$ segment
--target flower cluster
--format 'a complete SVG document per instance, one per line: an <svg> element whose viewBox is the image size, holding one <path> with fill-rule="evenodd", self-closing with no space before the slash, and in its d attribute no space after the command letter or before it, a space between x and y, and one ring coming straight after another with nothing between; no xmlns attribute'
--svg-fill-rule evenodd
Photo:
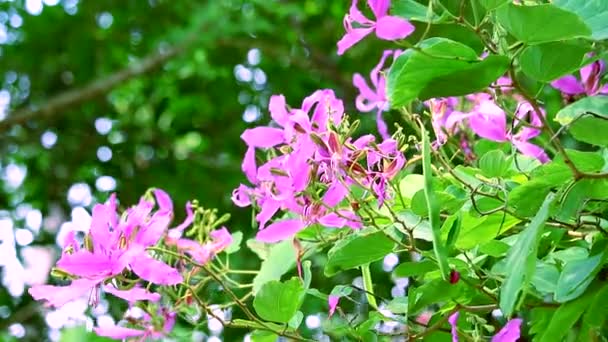
<svg viewBox="0 0 608 342"><path fill-rule="evenodd" d="M352 208L339 205L348 197L351 186L358 186L371 191L378 199L380 206L388 195L387 184L405 164L405 159L396 140L389 138L377 144L373 135L366 135L354 140L349 136L353 128L345 118L343 102L336 98L332 90L320 90L303 100L301 108L288 109L283 95L271 97L269 108L275 127L259 127L247 130L241 135L248 147L242 168L253 186L240 185L233 193L233 202L243 208L254 204L261 210L256 217L261 230L257 235L258 239L265 242L274 242L289 238L301 230L313 224L339 228L344 227L359 229L362 225L361 219ZM288 210L298 216L266 225L279 210ZM255 158L255 149L270 149L268 161L258 167Z"/></svg>
<svg viewBox="0 0 608 342"><path fill-rule="evenodd" d="M59 307L88 293L90 305L97 305L102 291L127 301L131 307L144 301L160 306L161 294L150 290L151 285L162 286L178 285L185 280L181 273L188 269L177 268L168 264L152 251L154 247L164 243L168 246L176 246L178 253L190 255L197 262L203 264L228 246L232 241L230 233L224 228L210 232L211 241L204 244L182 237L183 231L193 223L195 216L189 203L186 207L187 216L184 222L174 228L169 228L174 215L172 201L168 194L161 190L153 189L154 198L143 196L137 205L128 209L121 215L117 212L117 203L116 196L112 195L107 203L94 205L91 224L81 244L73 231L65 237L62 254L56 265L55 272L70 280L69 284L65 286L45 285L35 286L28 290L34 299L44 301L50 306ZM137 329L121 326L106 326L95 328L98 335L120 339L134 337L149 338L159 338L172 329L176 313L166 306L158 309L161 314L154 313L154 317L163 317L162 327L158 326L158 319L152 320L151 315L146 313L143 318L129 323L141 328Z"/></svg>

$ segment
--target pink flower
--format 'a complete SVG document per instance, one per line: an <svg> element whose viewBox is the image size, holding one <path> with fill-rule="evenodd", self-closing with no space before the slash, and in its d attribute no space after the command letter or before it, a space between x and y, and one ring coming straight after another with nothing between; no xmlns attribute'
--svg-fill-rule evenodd
<svg viewBox="0 0 608 342"><path fill-rule="evenodd" d="M520 335L520 328L522 323L521 319L515 318L517 319L512 319L508 321L506 325L492 338L491 342L515 342L519 339Z"/></svg>
<svg viewBox="0 0 608 342"><path fill-rule="evenodd" d="M69 286L58 286L44 285L31 287L29 291L34 299L47 301L51 306L60 306L90 291L91 304L96 304L101 289L129 301L142 300L158 300L157 296L136 287L129 291L125 291L101 285L126 270L131 271L144 280L157 285L173 285L182 282L182 277L177 270L148 254L146 248L155 245L166 232L173 217L173 208L170 197L163 191L156 189L154 193L159 209L151 215L154 204L143 196L138 205L127 210L126 219L121 220L116 210L116 197L112 195L107 204L98 204L93 208L91 226L85 240L84 246L78 246L72 234L68 234L64 251L56 266L75 278Z"/></svg>
<svg viewBox="0 0 608 342"><path fill-rule="evenodd" d="M175 241L168 242L172 244L174 243L179 251L189 254L195 261L201 264L205 264L216 255L228 247L233 241L232 237L228 230L223 226L221 229L212 231L210 234L211 240L204 244L201 244L196 241L188 239L179 239Z"/></svg>
<svg viewBox="0 0 608 342"><path fill-rule="evenodd" d="M562 92L569 95L576 95L585 94L589 96L600 94L608 94L608 84L602 86L600 82L605 70L605 64L603 60L598 60L580 69L580 81L573 75L568 75L551 82L552 86L558 89Z"/></svg>
<svg viewBox="0 0 608 342"><path fill-rule="evenodd" d="M339 302L340 296L333 295L329 295L328 298L329 313L329 317L330 317L334 314Z"/></svg>
<svg viewBox="0 0 608 342"><path fill-rule="evenodd" d="M459 316L459 311L457 311L450 316L449 315L448 321L451 326L451 328L452 342L457 342L459 341L457 327L457 323Z"/></svg>
<svg viewBox="0 0 608 342"><path fill-rule="evenodd" d="M399 50L385 50L378 64L372 70L370 74L370 80L372 85L371 89L361 74L356 73L353 77L353 83L360 93L356 99L356 108L362 112L369 112L376 109L378 130L383 139L389 138L387 126L382 117L382 111L389 111L389 103L386 94L386 81L385 77L381 72L387 58L392 55L394 59L402 52Z"/></svg>
<svg viewBox="0 0 608 342"><path fill-rule="evenodd" d="M390 4L390 0L368 0L367 2L376 18L376 22L365 17L357 8L357 0L353 0L348 15L345 16L344 23L346 33L341 40L337 43L338 49L338 54L341 55L348 49L361 40L373 31L375 31L377 37L381 39L391 41L405 38L415 30L414 26L406 20L399 17L387 15ZM362 27L354 28L352 25L353 21Z"/></svg>

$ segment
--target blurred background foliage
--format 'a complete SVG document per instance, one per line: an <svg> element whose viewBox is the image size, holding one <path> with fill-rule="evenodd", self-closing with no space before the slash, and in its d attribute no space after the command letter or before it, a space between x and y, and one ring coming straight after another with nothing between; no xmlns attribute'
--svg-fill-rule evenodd
<svg viewBox="0 0 608 342"><path fill-rule="evenodd" d="M85 226L93 204L104 201L111 192L117 192L123 207L134 203L151 186L163 188L174 197L177 219L182 219L185 201L197 198L204 206L233 214L228 226L233 231L242 230L246 238L252 235L250 210L238 210L229 199L233 188L245 180L239 168L245 148L239 137L243 129L270 121L266 108L270 94L283 93L291 104L298 107L302 98L319 88L334 88L353 117L356 92L351 83L353 71L367 74L380 58L382 43L373 39L352 49L345 58L336 56L336 41L343 35L342 20L350 1L286 0L220 0L216 1L120 0L93 1L65 0L0 0L0 266L3 272L0 293L0 336L35 341L60 339L59 329L79 322L66 311L48 311L35 304L27 293L28 285L46 281L46 273L59 253L55 238L65 230ZM239 267L256 268L259 260L243 249L234 259ZM374 115L363 115L362 131L375 132ZM81 340L83 329L64 334L63 340ZM310 311L326 311L326 304L319 301ZM224 339L231 340L246 333L241 331ZM69 309L82 313L87 306ZM331 285L315 284L320 288L331 289Z"/></svg>

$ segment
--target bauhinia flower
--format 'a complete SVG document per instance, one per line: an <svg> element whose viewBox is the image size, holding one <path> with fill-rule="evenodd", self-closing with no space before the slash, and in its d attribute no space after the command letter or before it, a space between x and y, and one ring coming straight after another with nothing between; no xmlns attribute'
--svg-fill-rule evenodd
<svg viewBox="0 0 608 342"><path fill-rule="evenodd" d="M376 109L378 131L384 140L390 138L387 126L382 117L382 113L389 110L389 103L386 94L386 78L381 72L387 58L392 55L394 59L402 52L399 50L385 50L378 64L372 70L370 74L371 88L362 75L358 73L354 74L353 79L353 84L359 90L359 94L356 99L356 108L362 112L369 112Z"/></svg>
<svg viewBox="0 0 608 342"><path fill-rule="evenodd" d="M116 209L116 197L112 195L107 204L98 204L93 208L91 225L82 247L76 242L73 234L69 234L61 257L57 263L57 268L69 276L72 280L68 286L41 285L30 288L29 292L35 300L45 300L49 305L57 307L80 297L90 291L90 304L96 304L101 290L132 302L139 300L158 300L159 296L137 286L125 291L107 283L128 269L144 281L159 285L174 285L182 282L182 277L176 269L153 257L148 253L147 248L156 244L166 232L173 217L173 208L170 197L163 191L156 189L154 193L158 207L157 211L151 215L154 203L143 196L138 205L127 210L125 219L120 219Z"/></svg>
<svg viewBox="0 0 608 342"><path fill-rule="evenodd" d="M338 48L338 55L342 55L345 51L374 31L378 38L391 41L405 38L411 34L415 28L410 22L402 18L388 15L388 11L390 7L390 0L367 0L367 3L371 9L376 19L375 21L365 17L357 7L358 0L353 0L349 12L344 19L344 26L347 32L337 44ZM353 27L353 23L357 23L361 27Z"/></svg>
<svg viewBox="0 0 608 342"><path fill-rule="evenodd" d="M573 75L568 75L551 82L551 85L567 95L578 95L585 94L589 96L600 94L608 94L608 84L602 85L600 82L605 70L605 64L603 60L598 60L587 65L580 69L580 80Z"/></svg>
<svg viewBox="0 0 608 342"><path fill-rule="evenodd" d="M204 244L202 244L196 241L188 239L180 239L168 242L171 244L175 244L178 250L191 256L194 260L200 264L205 264L216 255L228 247L233 241L232 237L228 230L223 226L221 229L215 230L209 234L211 239Z"/></svg>

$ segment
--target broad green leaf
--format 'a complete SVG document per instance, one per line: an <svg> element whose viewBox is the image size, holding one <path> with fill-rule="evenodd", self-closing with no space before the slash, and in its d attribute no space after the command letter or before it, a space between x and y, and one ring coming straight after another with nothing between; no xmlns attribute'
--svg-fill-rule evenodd
<svg viewBox="0 0 608 342"><path fill-rule="evenodd" d="M287 240L271 246L267 258L263 261L259 272L253 280L253 291L254 296L266 282L273 280L278 280L286 273L296 266L296 253L293 248L292 242Z"/></svg>
<svg viewBox="0 0 608 342"><path fill-rule="evenodd" d="M590 37L591 31L587 26L576 14L562 9L550 4L545 4L533 6L526 6L510 4L496 9L498 22L510 33L519 40L529 44L534 44L546 42L557 41L581 37Z"/></svg>
<svg viewBox="0 0 608 342"><path fill-rule="evenodd" d="M413 277L423 275L429 272L437 270L438 268L437 264L430 260L426 259L421 261L415 262L406 262L402 263L395 268L393 272L395 277Z"/></svg>
<svg viewBox="0 0 608 342"><path fill-rule="evenodd" d="M561 109L556 115L555 120L562 125L569 125L569 131L577 140L591 144L601 146L608 146L608 135L602 133L608 129L608 96L593 96L591 97L586 97L576 102Z"/></svg>
<svg viewBox="0 0 608 342"><path fill-rule="evenodd" d="M604 325L608 319L608 301L605 299L608 298L608 285L605 285L598 290L589 307L584 314L582 321L581 329L578 340L582 342L598 340L601 335L601 328L606 326Z"/></svg>
<svg viewBox="0 0 608 342"><path fill-rule="evenodd" d="M328 253L328 259L324 270L325 276L332 276L340 271L355 268L381 259L393 250L395 243L382 232L370 233L372 234L362 235L354 234L337 243Z"/></svg>
<svg viewBox="0 0 608 342"><path fill-rule="evenodd" d="M559 271L555 265L542 262L537 262L535 271L531 281L532 286L538 291L545 294L554 293L557 286L559 275Z"/></svg>
<svg viewBox="0 0 608 342"><path fill-rule="evenodd" d="M511 2L513 0L479 0L480 4L486 8L489 11L497 8Z"/></svg>
<svg viewBox="0 0 608 342"><path fill-rule="evenodd" d="M422 22L432 22L432 23L442 20L432 9L429 13L429 7L413 0L393 0L391 4L391 15L398 16L410 20Z"/></svg>
<svg viewBox="0 0 608 342"><path fill-rule="evenodd" d="M277 340L278 336L274 333L268 331L262 330L255 330L251 333L250 337L252 342L274 342Z"/></svg>
<svg viewBox="0 0 608 342"><path fill-rule="evenodd" d="M78 342L82 341L101 342L108 342L113 340L109 338L99 336L94 333L89 331L83 326L78 326L72 327L66 329L62 329L61 334L60 342Z"/></svg>
<svg viewBox="0 0 608 342"><path fill-rule="evenodd" d="M591 37L596 40L608 39L608 2L604 0L554 0L553 5L572 12L576 14L585 22L592 32Z"/></svg>
<svg viewBox="0 0 608 342"><path fill-rule="evenodd" d="M558 280L557 287L554 297L557 302L566 302L576 298L583 294L601 268L605 258L605 253L598 253L585 259L571 261L566 263Z"/></svg>
<svg viewBox="0 0 608 342"><path fill-rule="evenodd" d="M294 329L297 329L301 324L303 320L304 316L304 315L301 311L297 311L291 319L289 320L288 325L288 326Z"/></svg>
<svg viewBox="0 0 608 342"><path fill-rule="evenodd" d="M408 50L397 58L390 69L387 79L387 94L392 107L399 107L407 104L416 99L424 100L435 97L466 95L485 88L505 72L509 64L508 57L492 55L482 60L478 58L477 53L471 48L463 44L448 39L435 37L427 39L420 45L421 51ZM473 73L477 77L469 77Z"/></svg>
<svg viewBox="0 0 608 342"><path fill-rule="evenodd" d="M416 288L410 288L408 294L408 312L413 316L430 305L443 302L452 299L462 303L465 298L461 298L465 293L465 291L469 289L464 285L462 281L456 284L452 284L440 278L436 278Z"/></svg>
<svg viewBox="0 0 608 342"><path fill-rule="evenodd" d="M408 174L400 181L399 185L399 189L402 197L411 200L418 191L424 189L424 176L419 174Z"/></svg>
<svg viewBox="0 0 608 342"><path fill-rule="evenodd" d="M510 248L510 247L507 243L497 240L492 240L480 246L480 252L496 258L506 255Z"/></svg>
<svg viewBox="0 0 608 342"><path fill-rule="evenodd" d="M522 52L519 58L520 66L523 72L534 79L545 82L550 82L564 75L569 74L580 68L584 57L588 50L585 46L570 42L550 42L542 44L529 46Z"/></svg>
<svg viewBox="0 0 608 342"><path fill-rule="evenodd" d="M234 253L240 250L240 245L242 241L243 237L243 233L241 231L237 231L237 232L232 233L232 238L233 240L231 244L226 248L225 253L230 254Z"/></svg>
<svg viewBox="0 0 608 342"><path fill-rule="evenodd" d="M520 291L530 283L535 271L538 245L545 223L549 216L549 208L554 198L554 194L549 194L544 201L539 211L533 219L519 235L514 245L506 258L507 275L501 287L500 296L500 308L505 316L509 316L513 313Z"/></svg>
<svg viewBox="0 0 608 342"><path fill-rule="evenodd" d="M351 294L353 290L351 286L340 285L336 285L332 290L330 294L330 295L342 297L347 296Z"/></svg>
<svg viewBox="0 0 608 342"><path fill-rule="evenodd" d="M546 342L563 341L566 335L579 319L594 298L595 293L589 293L584 296L573 301L560 306L553 315L547 327L543 330L542 334L538 340L541 342Z"/></svg>
<svg viewBox="0 0 608 342"><path fill-rule="evenodd" d="M501 177L507 174L510 168L511 164L511 160L508 160L504 153L499 150L494 150L486 153L480 158L479 163L479 167L483 175L490 178L497 177Z"/></svg>
<svg viewBox="0 0 608 342"><path fill-rule="evenodd" d="M543 307L536 307L531 310L530 315L530 328L529 333L532 335L537 335L534 337L540 337L550 324L552 317L556 310L555 308Z"/></svg>
<svg viewBox="0 0 608 342"><path fill-rule="evenodd" d="M444 242L441 238L440 206L433 189L433 176L431 166L431 159L430 144L428 135L423 127L421 127L422 131L423 147L422 161L424 180L424 192L427 204L429 215L429 221L431 228L433 240L433 250L441 272L443 279L448 279L449 267L447 261L447 251Z"/></svg>
<svg viewBox="0 0 608 342"><path fill-rule="evenodd" d="M456 242L456 247L460 249L466 250L490 241L494 239L501 234L509 230L519 223L520 220L510 215L501 212L497 212L492 214L480 217L472 215L468 213L463 214L459 236Z"/></svg>
<svg viewBox="0 0 608 342"><path fill-rule="evenodd" d="M554 185L546 183L542 181L535 181L534 179L518 186L509 193L508 198L508 204L515 209L516 214L520 216L529 217L533 216L541 206L544 199L550 192Z"/></svg>
<svg viewBox="0 0 608 342"><path fill-rule="evenodd" d="M295 315L301 304L305 293L300 280L296 278L292 279L283 283L275 280L265 283L256 295L253 302L253 306L257 314L264 320L281 323L287 323Z"/></svg>

